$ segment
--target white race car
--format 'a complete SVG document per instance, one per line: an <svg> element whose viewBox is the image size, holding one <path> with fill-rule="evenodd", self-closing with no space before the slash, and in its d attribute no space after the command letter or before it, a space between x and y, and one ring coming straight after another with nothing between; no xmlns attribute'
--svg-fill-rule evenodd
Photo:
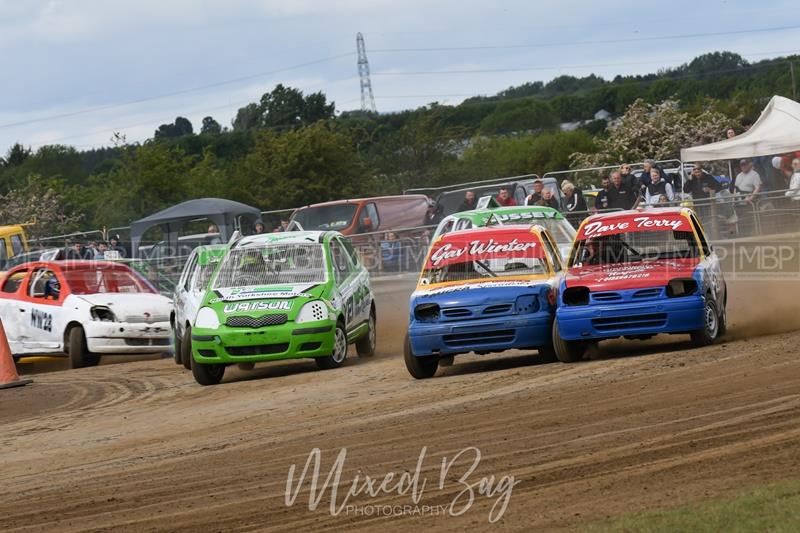
<svg viewBox="0 0 800 533"><path fill-rule="evenodd" d="M41 261L22 265L8 272L0 285L0 314L14 358L30 355L68 355L72 368L96 365L103 354L149 354L169 351L171 301L158 293L146 279L123 264L101 261Z"/></svg>
<svg viewBox="0 0 800 533"><path fill-rule="evenodd" d="M191 325L194 321L206 290L211 276L228 249L226 244L200 246L195 248L187 260L175 289L173 298L174 302L174 310L171 316L174 342L174 359L177 364L181 364L187 369L191 369Z"/></svg>

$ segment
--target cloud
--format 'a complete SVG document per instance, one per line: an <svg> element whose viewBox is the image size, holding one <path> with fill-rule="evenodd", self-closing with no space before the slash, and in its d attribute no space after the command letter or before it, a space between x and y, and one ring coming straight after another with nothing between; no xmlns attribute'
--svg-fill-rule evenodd
<svg viewBox="0 0 800 533"><path fill-rule="evenodd" d="M78 145L107 144L111 130L123 130L132 141L148 138L159 124L187 115L198 128L203 115L212 114L222 125L229 125L238 107L259 97L279 82L313 92L321 89L342 110L360 107L355 56L349 57L133 105L118 104L284 68L355 50L355 33L364 32L372 72L400 72L433 70L510 69L506 72L416 76L373 76L372 83L380 112L415 107L434 100L457 103L465 97L432 95L492 94L511 86L561 75L595 72L609 78L619 74L651 72L665 65L658 59L690 59L700 53L720 49L748 52L791 49L800 32L782 32L651 42L615 42L593 46L563 45L546 48L496 49L411 53L379 53L379 49L538 43L560 43L629 37L649 33L658 35L781 25L753 15L794 11L789 0L767 1L756 6L741 0L728 0L725 5L676 0L671 4L625 0L602 2L500 0L488 3L453 1L342 0L337 2L318 0L0 0L0 55L3 59L4 84L0 84L0 125L106 105L118 106L107 110L0 130L0 153L17 139L29 144L63 137ZM569 65L642 62L651 64L589 68L564 68ZM551 70L510 71L515 68L551 66Z"/></svg>

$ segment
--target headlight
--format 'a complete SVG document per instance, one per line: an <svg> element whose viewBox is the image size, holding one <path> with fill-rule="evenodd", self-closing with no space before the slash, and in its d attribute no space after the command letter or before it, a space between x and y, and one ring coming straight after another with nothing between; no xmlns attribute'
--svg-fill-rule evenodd
<svg viewBox="0 0 800 533"><path fill-rule="evenodd" d="M94 306L90 309L90 313L93 319L93 320L104 321L108 321L112 322L116 321L115 316L111 309L105 306Z"/></svg>
<svg viewBox="0 0 800 533"><path fill-rule="evenodd" d="M698 288L697 282L691 278L677 278L669 281L666 291L668 297L678 297L687 296L695 293Z"/></svg>
<svg viewBox="0 0 800 533"><path fill-rule="evenodd" d="M215 311L208 307L202 307L198 313L195 322L195 327L207 329L216 329L221 325Z"/></svg>
<svg viewBox="0 0 800 533"><path fill-rule="evenodd" d="M563 301L565 305L572 306L580 306L589 304L590 294L588 287L582 286L567 288L563 293Z"/></svg>
<svg viewBox="0 0 800 533"><path fill-rule="evenodd" d="M434 303L424 303L417 305L414 309L414 315L416 319L421 322L433 322L439 320L440 309L439 305Z"/></svg>
<svg viewBox="0 0 800 533"><path fill-rule="evenodd" d="M302 307L295 320L296 323L301 323L318 321L328 319L329 317L327 306L320 300L316 300L307 303Z"/></svg>
<svg viewBox="0 0 800 533"><path fill-rule="evenodd" d="M515 306L517 314L523 314L534 313L539 310L539 301L535 295L523 295L518 297L517 297Z"/></svg>

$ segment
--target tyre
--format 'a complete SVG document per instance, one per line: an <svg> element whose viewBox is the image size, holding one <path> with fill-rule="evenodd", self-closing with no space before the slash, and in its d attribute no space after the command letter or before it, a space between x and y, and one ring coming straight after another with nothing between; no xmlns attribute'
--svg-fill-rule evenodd
<svg viewBox="0 0 800 533"><path fill-rule="evenodd" d="M182 348L183 346L182 337L176 327L173 331L173 357L175 364L181 364L182 360Z"/></svg>
<svg viewBox="0 0 800 533"><path fill-rule="evenodd" d="M365 335L356 342L356 349L358 357L370 357L374 355L376 347L376 317L374 307L371 311L369 321L369 329L366 335Z"/></svg>
<svg viewBox="0 0 800 533"><path fill-rule="evenodd" d="M433 377L438 369L438 357L433 355L423 356L415 356L412 351L408 335L406 335L404 346L404 359L407 369L411 376L417 379L425 379Z"/></svg>
<svg viewBox="0 0 800 533"><path fill-rule="evenodd" d="M580 361L584 355L586 346L583 341L567 341L562 339L559 333L557 319L553 324L553 330L552 334L553 346L556 358L560 361L566 363L572 363Z"/></svg>
<svg viewBox="0 0 800 533"><path fill-rule="evenodd" d="M555 350L552 344L551 345L543 346L538 349L539 360L543 363L552 363L558 360Z"/></svg>
<svg viewBox="0 0 800 533"><path fill-rule="evenodd" d="M181 343L180 362L185 369L191 369L192 351L191 346L191 327L187 326L183 334Z"/></svg>
<svg viewBox="0 0 800 533"><path fill-rule="evenodd" d="M717 304L712 298L706 297L703 313L703 327L691 333L691 339L694 346L697 347L707 346L713 343L717 338L719 334L720 316Z"/></svg>
<svg viewBox="0 0 800 533"><path fill-rule="evenodd" d="M219 384L224 376L225 368L225 364L206 364L198 363L191 357L191 368L193 376L198 384L206 386Z"/></svg>
<svg viewBox="0 0 800 533"><path fill-rule="evenodd" d="M727 306L725 301L723 303L719 319L718 331L717 338L722 337L727 331Z"/></svg>
<svg viewBox="0 0 800 533"><path fill-rule="evenodd" d="M70 363L70 368L80 368L90 366L96 366L99 362L101 356L90 354L88 351L85 338L85 333L82 327L77 326L70 329L68 340L68 351Z"/></svg>
<svg viewBox="0 0 800 533"><path fill-rule="evenodd" d="M340 367L343 363L347 354L347 343L346 332L343 325L340 321L336 326L334 334L334 342L333 351L330 356L316 357L315 361L319 368L326 370Z"/></svg>

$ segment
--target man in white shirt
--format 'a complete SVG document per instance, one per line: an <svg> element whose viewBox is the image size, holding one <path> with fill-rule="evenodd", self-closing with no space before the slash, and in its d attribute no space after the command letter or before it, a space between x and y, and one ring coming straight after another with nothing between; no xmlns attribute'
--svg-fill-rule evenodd
<svg viewBox="0 0 800 533"><path fill-rule="evenodd" d="M650 183L646 185L645 197L645 201L647 205L653 206L664 203L673 202L675 199L672 185L662 179L660 170L656 168L651 168L650 173Z"/></svg>
<svg viewBox="0 0 800 533"><path fill-rule="evenodd" d="M740 164L741 172L736 176L734 184L735 192L743 195L746 202L752 203L756 197L761 191L763 187L763 183L761 177L753 168L752 160L747 159L741 159Z"/></svg>

